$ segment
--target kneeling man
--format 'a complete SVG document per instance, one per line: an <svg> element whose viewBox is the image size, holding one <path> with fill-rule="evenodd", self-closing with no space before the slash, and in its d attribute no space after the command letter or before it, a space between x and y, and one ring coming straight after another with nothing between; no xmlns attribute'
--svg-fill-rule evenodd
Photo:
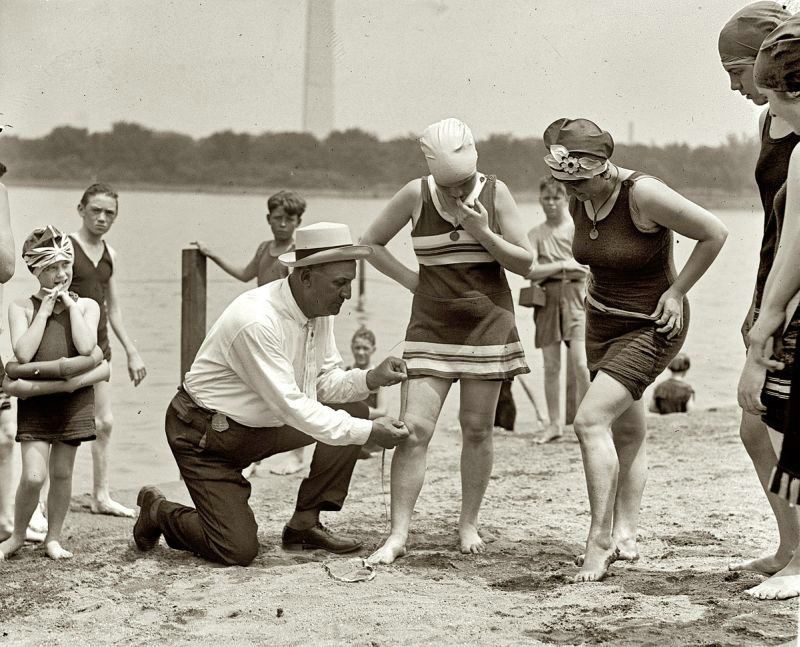
<svg viewBox="0 0 800 647"><path fill-rule="evenodd" d="M211 561L232 565L249 565L258 554L257 525L248 502L251 488L241 469L266 457L317 442L309 474L300 484L295 513L284 528L282 542L286 549L322 549L341 554L360 549L362 542L334 534L319 523L319 511L340 511L347 494L351 475L362 445L369 440L389 449L409 436L404 424L388 416L368 421L368 407L361 402L371 390L407 379L403 360L389 357L372 370L343 370L333 331L333 317L351 295L351 283L356 275L356 259L370 255L370 247L353 245L348 227L334 223L320 223L297 229L295 250L278 258L293 270L289 277L243 293L230 304L209 331L179 391L168 407L165 424L168 442L196 508L187 507L167 500L155 487L143 487L138 494L139 516L132 532L139 550L152 550L162 533L170 547L195 553Z"/></svg>

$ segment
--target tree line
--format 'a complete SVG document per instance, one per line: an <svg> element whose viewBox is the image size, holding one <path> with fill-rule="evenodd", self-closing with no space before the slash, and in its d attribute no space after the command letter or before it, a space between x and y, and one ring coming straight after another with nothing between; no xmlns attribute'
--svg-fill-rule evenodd
<svg viewBox="0 0 800 647"><path fill-rule="evenodd" d="M88 183L99 181L120 184L141 184L171 186L324 189L352 191L381 191L397 189L404 182L427 173L415 136L382 140L360 129L333 132L321 141L309 133L265 133L256 135L223 131L198 140L181 133L153 131L135 123L117 122L106 132L90 132L86 129L62 125L41 138L23 138L3 132L0 136L0 159L9 169L8 178L11 183ZM752 193L754 187L753 172L760 144L754 139L730 136L724 144L713 146L618 144L613 158L617 164L655 174L677 190L697 190L739 195ZM537 191L539 178L548 173L542 157L545 152L540 138L519 138L498 134L477 142L480 169L502 178L513 191Z"/></svg>

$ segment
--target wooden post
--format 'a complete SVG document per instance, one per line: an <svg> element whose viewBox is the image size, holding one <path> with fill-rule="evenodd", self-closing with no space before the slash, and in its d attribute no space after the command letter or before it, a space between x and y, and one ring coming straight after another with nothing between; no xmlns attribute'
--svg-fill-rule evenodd
<svg viewBox="0 0 800 647"><path fill-rule="evenodd" d="M189 369L206 334L206 258L197 248L187 248L182 250L182 291L180 381L182 382L185 374Z"/></svg>
<svg viewBox="0 0 800 647"><path fill-rule="evenodd" d="M566 376L565 401L566 405L565 412L565 425L573 424L577 406L576 376L573 364L569 359L569 353L567 353L566 372ZM571 343L578 343L574 341Z"/></svg>
<svg viewBox="0 0 800 647"><path fill-rule="evenodd" d="M359 312L363 312L365 303L365 273L366 263L363 258L358 260L358 291L359 291L356 309Z"/></svg>

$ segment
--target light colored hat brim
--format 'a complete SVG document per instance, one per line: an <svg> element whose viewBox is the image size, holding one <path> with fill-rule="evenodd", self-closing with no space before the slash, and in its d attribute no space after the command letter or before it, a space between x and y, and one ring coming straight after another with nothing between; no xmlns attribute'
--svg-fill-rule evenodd
<svg viewBox="0 0 800 647"><path fill-rule="evenodd" d="M339 261L351 260L355 260L368 257L373 253L371 247L363 245L354 245L338 248L334 248L320 251L298 260L294 251L285 253L278 257L280 262L289 267L301 267Z"/></svg>

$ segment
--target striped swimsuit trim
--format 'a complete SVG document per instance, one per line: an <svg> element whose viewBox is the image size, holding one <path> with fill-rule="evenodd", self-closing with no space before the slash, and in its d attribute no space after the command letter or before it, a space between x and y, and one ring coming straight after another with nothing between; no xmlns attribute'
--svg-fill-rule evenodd
<svg viewBox="0 0 800 647"><path fill-rule="evenodd" d="M409 374L419 371L429 374L447 378L471 375L485 379L496 377L508 376L509 370L515 373L527 372L522 344L518 342L500 345L494 345L478 347L435 343L406 341L403 355ZM442 363L446 363L446 371Z"/></svg>
<svg viewBox="0 0 800 647"><path fill-rule="evenodd" d="M451 239L449 233L424 236L412 236L413 247L420 265L430 265L428 266L461 263L482 263L494 262L495 260L480 243L464 230L458 230L459 239L455 241Z"/></svg>

